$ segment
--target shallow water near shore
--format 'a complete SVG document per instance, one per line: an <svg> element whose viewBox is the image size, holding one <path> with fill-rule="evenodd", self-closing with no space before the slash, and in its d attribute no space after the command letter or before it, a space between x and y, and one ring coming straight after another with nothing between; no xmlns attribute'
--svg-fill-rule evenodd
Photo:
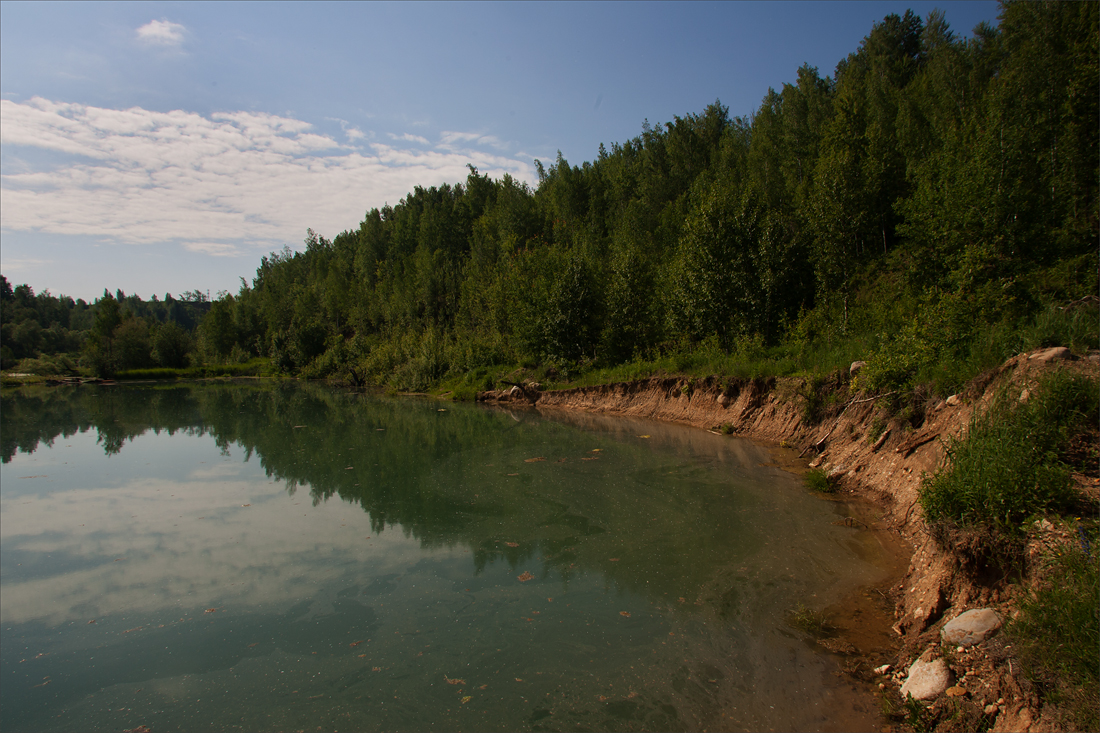
<svg viewBox="0 0 1100 733"><path fill-rule="evenodd" d="M838 679L839 662L785 623L794 607L825 609L888 576L871 534L836 522L847 508L808 494L795 476L770 465L769 451L746 441L673 425L572 414L553 415L351 393L312 385L220 385L43 388L3 394L0 482L0 726L5 730L318 730L845 730L877 727L873 701Z"/></svg>

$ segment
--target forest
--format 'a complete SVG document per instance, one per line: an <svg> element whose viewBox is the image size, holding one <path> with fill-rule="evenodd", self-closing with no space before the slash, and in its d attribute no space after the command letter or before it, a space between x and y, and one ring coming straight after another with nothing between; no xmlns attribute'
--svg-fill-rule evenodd
<svg viewBox="0 0 1100 733"><path fill-rule="evenodd" d="M457 397L468 397L521 367L548 383L636 376L663 371L751 374L822 374L864 359L860 388L946 392L1025 348L1061 344L1079 352L1098 347L1098 37L1099 3L1005 2L996 27L981 24L967 40L951 31L942 13L887 15L827 77L805 64L748 117L732 116L720 101L667 123L643 122L640 136L599 149L590 162L535 161L539 179L534 187L506 176L496 181L471 167L465 181L412 190L397 205L369 209L357 227L327 238L309 229L301 252L285 247L262 258L252 281L212 299L198 291L148 302L118 291L90 304L2 282L2 366L22 372L150 377L196 369L255 370L417 392L445 386Z"/></svg>

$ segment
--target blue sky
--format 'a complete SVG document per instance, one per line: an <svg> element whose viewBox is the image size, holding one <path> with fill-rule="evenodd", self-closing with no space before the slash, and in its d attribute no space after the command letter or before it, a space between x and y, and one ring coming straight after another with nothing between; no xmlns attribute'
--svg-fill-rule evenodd
<svg viewBox="0 0 1100 733"><path fill-rule="evenodd" d="M768 90L794 80L798 66L808 62L826 76L887 13L944 11L953 31L965 37L981 21L997 24L996 2L450 3L27 3L3 1L0 10L0 267L10 282L91 300L108 288L147 297L196 289L237 291L240 276L250 280L263 253L301 244L308 226L328 237L357 226L367 209L399 201L413 186L464 181L467 163L496 178L508 173L534 184L534 160L553 161L559 149L572 165L595 158L600 143L624 142L640 133L644 119L654 124L701 111L717 98L735 115L752 115Z"/></svg>

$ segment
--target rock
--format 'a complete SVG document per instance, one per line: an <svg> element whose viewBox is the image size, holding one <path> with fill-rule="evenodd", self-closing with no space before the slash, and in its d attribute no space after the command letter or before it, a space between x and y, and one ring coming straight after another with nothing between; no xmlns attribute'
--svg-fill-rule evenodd
<svg viewBox="0 0 1100 733"><path fill-rule="evenodd" d="M1100 350L1089 350L1087 358L1091 361L1096 362L1100 362Z"/></svg>
<svg viewBox="0 0 1100 733"><path fill-rule="evenodd" d="M949 697L962 697L967 694L967 690L963 687L955 685L957 686L949 687L944 693Z"/></svg>
<svg viewBox="0 0 1100 733"><path fill-rule="evenodd" d="M960 395L954 394L947 398L945 402L949 406L959 406L962 402Z"/></svg>
<svg viewBox="0 0 1100 733"><path fill-rule="evenodd" d="M729 396L723 393L718 396L717 400L718 404L724 408L730 404L730 400Z"/></svg>
<svg viewBox="0 0 1100 733"><path fill-rule="evenodd" d="M874 672L881 675L885 675L892 669L892 665L888 664L885 664L878 667L874 668Z"/></svg>
<svg viewBox="0 0 1100 733"><path fill-rule="evenodd" d="M1034 360L1040 362L1047 362L1059 360L1072 360L1076 359L1075 355L1066 347L1052 347L1028 356L1029 360Z"/></svg>
<svg viewBox="0 0 1100 733"><path fill-rule="evenodd" d="M522 390L516 386L512 386L506 393L508 396L513 397L517 395L522 394Z"/></svg>
<svg viewBox="0 0 1100 733"><path fill-rule="evenodd" d="M967 611L944 625L941 631L941 638L944 644L955 646L966 647L979 643L1000 628L1002 622L998 614L991 609L986 608Z"/></svg>
<svg viewBox="0 0 1100 733"><path fill-rule="evenodd" d="M991 703L986 705L983 711L985 715L991 715L998 712L998 705Z"/></svg>
<svg viewBox="0 0 1100 733"><path fill-rule="evenodd" d="M907 699L910 695L917 700L927 700L935 698L944 692L951 685L951 674L946 662L941 658L931 660L931 650L928 650L910 666L906 682L902 686L900 692L903 699Z"/></svg>
<svg viewBox="0 0 1100 733"><path fill-rule="evenodd" d="M847 472L847 468L843 464L838 464L827 471L828 478L834 478L842 474Z"/></svg>
<svg viewBox="0 0 1100 733"><path fill-rule="evenodd" d="M809 463L809 468L816 468L820 466L825 457L824 453L817 456L813 461Z"/></svg>
<svg viewBox="0 0 1100 733"><path fill-rule="evenodd" d="M850 366L850 375L854 376L856 374L864 367L866 366L866 361L854 361Z"/></svg>
<svg viewBox="0 0 1100 733"><path fill-rule="evenodd" d="M1026 388L1022 390L1019 399L1019 403L1025 403L1029 400L1030 396L1030 390Z"/></svg>

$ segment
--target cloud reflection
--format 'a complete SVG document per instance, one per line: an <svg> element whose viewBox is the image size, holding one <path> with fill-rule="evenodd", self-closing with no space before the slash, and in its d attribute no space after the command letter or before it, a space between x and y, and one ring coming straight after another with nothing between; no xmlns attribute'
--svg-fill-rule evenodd
<svg viewBox="0 0 1100 733"><path fill-rule="evenodd" d="M117 487L54 491L2 503L4 553L34 560L35 577L22 579L19 566L6 568L0 610L6 624L40 621L50 625L117 614L157 614L173 608L185 612L213 606L282 604L315 596L322 588L341 583L360 584L372 576L399 571L425 554L418 541L398 532L372 533L368 514L357 506L334 500L313 507L307 497L289 497L283 486L271 482L257 465L224 460L193 469L185 478L137 478ZM441 547L434 553L447 556L460 552ZM130 454L141 453L141 436Z"/></svg>

